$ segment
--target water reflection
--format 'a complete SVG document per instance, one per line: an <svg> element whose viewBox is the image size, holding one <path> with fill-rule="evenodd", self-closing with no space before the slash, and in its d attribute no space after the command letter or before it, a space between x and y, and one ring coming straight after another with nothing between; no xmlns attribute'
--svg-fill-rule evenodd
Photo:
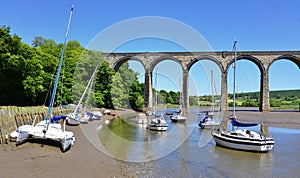
<svg viewBox="0 0 300 178"><path fill-rule="evenodd" d="M101 125L98 129L98 134L101 146L99 147L104 148L105 153L117 159L128 161L136 162L147 161L157 159L165 156L171 153L185 142L191 133L194 127L195 119L190 119L185 123L175 124L171 123L170 119L166 119L169 125L167 132L151 131L145 128L145 126L137 123L136 119L136 115L129 115L119 119L115 119L110 125L106 126Z"/></svg>
<svg viewBox="0 0 300 178"><path fill-rule="evenodd" d="M228 149L216 146L211 136L209 129L199 129L197 125L200 118L195 111L188 114L189 119L185 124L177 123L173 123L167 118L166 118L170 126L166 132L161 132L151 131L142 126L138 125L135 121L135 116L126 117L123 119L116 119L109 125L101 124L94 128L89 124L81 126L88 137L97 130L97 141L90 141L94 145L101 151L119 160L125 160L124 165L129 169L142 173L136 176L166 177L263 177L297 177L300 173L300 155L298 154L300 147L300 130L286 129L267 127L263 129L267 131L274 137L275 143L274 150L267 153L260 153L246 152ZM254 127L254 131L260 132L260 127ZM230 129L230 123L228 122L228 129Z"/></svg>

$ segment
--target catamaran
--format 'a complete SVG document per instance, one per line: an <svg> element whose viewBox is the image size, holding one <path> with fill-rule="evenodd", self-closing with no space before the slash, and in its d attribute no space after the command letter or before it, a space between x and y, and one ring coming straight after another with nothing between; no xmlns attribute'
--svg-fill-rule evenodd
<svg viewBox="0 0 300 178"><path fill-rule="evenodd" d="M235 127L251 127L259 125L259 123L249 123L241 122L236 120L235 111L235 87L236 65L236 44L237 42L235 40L234 45L234 61L233 65L234 71L233 97L233 114L229 118L231 121L233 131L213 130L212 133L213 138L217 145L228 148L247 151L262 152L267 152L273 149L274 144L274 140L272 137L266 136L263 134L259 133L246 129L236 129L235 131Z"/></svg>
<svg viewBox="0 0 300 178"><path fill-rule="evenodd" d="M72 6L69 17L64 44L62 50L60 57L59 63L53 88L50 102L45 120L41 121L35 125L35 119L32 125L25 125L18 128L17 135L16 144L18 145L23 143L29 139L33 138L36 139L48 139L60 142L62 151L64 152L70 149L74 143L75 139L73 132L67 131L65 129L66 120L66 116L52 116L52 110L55 98L57 86L59 78L65 49L69 30L72 17L73 10L73 6ZM58 122L63 121L63 126Z"/></svg>

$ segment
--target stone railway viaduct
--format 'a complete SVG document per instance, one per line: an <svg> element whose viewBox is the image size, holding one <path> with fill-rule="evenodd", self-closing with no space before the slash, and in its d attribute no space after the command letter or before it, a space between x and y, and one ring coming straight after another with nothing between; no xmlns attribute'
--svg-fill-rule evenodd
<svg viewBox="0 0 300 178"><path fill-rule="evenodd" d="M189 108L189 98L188 87L189 71L193 64L201 60L208 60L212 61L218 65L221 71L221 106L221 110L226 111L228 110L228 79L227 81L228 70L230 66L234 61L234 56L233 52L223 51L217 52L152 52L130 53L108 53L104 54L104 59L109 62L110 67L117 71L123 63L129 60L135 60L140 62L143 66L145 70L144 107L150 109L152 108L152 76L154 67L160 62L164 60L172 60L177 62L182 68L183 73L182 74L183 82L182 84L183 108ZM260 72L260 102L259 111L266 111L270 110L269 97L269 69L272 64L273 63L278 60L285 59L295 63L300 70L300 51L243 51L238 53L237 60L248 60L254 63L258 68Z"/></svg>

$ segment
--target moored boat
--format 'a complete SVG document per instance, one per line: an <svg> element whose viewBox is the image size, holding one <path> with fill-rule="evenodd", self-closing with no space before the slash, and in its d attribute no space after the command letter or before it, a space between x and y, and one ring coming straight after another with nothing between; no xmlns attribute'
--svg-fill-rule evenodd
<svg viewBox="0 0 300 178"><path fill-rule="evenodd" d="M148 125L148 126L150 130L159 131L166 131L168 129L168 125L166 121L163 116L164 115L159 115L161 116L155 116L153 119L152 117Z"/></svg>
<svg viewBox="0 0 300 178"><path fill-rule="evenodd" d="M17 145L21 144L27 140L30 139L48 139L60 142L62 151L64 152L71 148L72 147L75 141L75 137L73 133L74 132L67 131L65 130L65 126L66 116L58 116L51 118L51 119L50 123L46 123L49 121L43 120L39 122L35 125L30 128L23 129L19 129L19 130L16 142ZM62 120L64 121L63 126L57 121ZM47 128L45 128L45 125L47 125Z"/></svg>
<svg viewBox="0 0 300 178"><path fill-rule="evenodd" d="M148 120L146 114L142 113L138 114L138 116L136 118L138 124L148 124Z"/></svg>
<svg viewBox="0 0 300 178"><path fill-rule="evenodd" d="M239 129L231 131L213 130L212 133L213 139L214 139L217 145L222 146L228 148L247 151L262 152L266 152L272 150L275 142L274 143L274 138L265 136L262 134L257 133L257 132L246 129ZM235 126L242 127L252 127L260 125L257 123L244 123L237 121L233 117L231 118L233 127Z"/></svg>
<svg viewBox="0 0 300 178"><path fill-rule="evenodd" d="M31 126L22 126L18 128L16 143L16 145L23 143L27 140L33 138L40 140L48 139L60 142L61 146L63 152L67 151L74 144L75 138L73 132L67 131L65 129L66 120L66 116L58 116L52 117L52 111L56 93L61 68L65 49L71 20L73 11L73 6L72 6L67 27L64 43L60 57L52 92L47 114L45 120L41 121L35 125L36 117ZM61 120L63 120L63 129L59 121Z"/></svg>
<svg viewBox="0 0 300 178"><path fill-rule="evenodd" d="M171 121L177 123L175 122L182 123L183 123L188 119L180 114L182 113L170 116Z"/></svg>
<svg viewBox="0 0 300 178"><path fill-rule="evenodd" d="M233 115L229 116L229 118L231 121L232 127L232 131L227 131L216 129L218 130L213 130L211 134L212 134L213 138L217 145L228 148L246 151L263 152L267 152L272 150L274 146L275 143L273 138L268 136L265 136L265 134L259 133L246 129L236 129L235 131L235 127L252 127L257 126L260 124L258 123L251 123L241 122L236 120L235 111L235 93L236 59L236 44L237 42L235 40L234 45L234 49L235 51L233 67L234 67L234 73L233 96Z"/></svg>
<svg viewBox="0 0 300 178"><path fill-rule="evenodd" d="M216 121L216 120L213 116L213 112L208 112L210 111L206 112L204 118L200 121L199 122L198 126L202 129L207 128L212 129L217 127L220 126L221 122Z"/></svg>

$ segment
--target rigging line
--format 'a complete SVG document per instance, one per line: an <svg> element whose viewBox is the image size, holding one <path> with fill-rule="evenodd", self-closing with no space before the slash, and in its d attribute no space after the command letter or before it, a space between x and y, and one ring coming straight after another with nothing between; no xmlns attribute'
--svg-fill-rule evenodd
<svg viewBox="0 0 300 178"><path fill-rule="evenodd" d="M218 106L218 111L220 111L220 101L219 101L217 105L217 100L215 98L216 97L218 96L217 91L216 82L214 78L214 76L212 76L213 84L212 82L213 86L214 94L215 94L214 98L214 106L217 106L218 104L219 108Z"/></svg>
<svg viewBox="0 0 300 178"><path fill-rule="evenodd" d="M61 86L61 94L60 92L61 96L61 101L60 105L62 106L63 100L63 85L64 79L63 81L64 75L65 62L63 60L62 66L62 70L61 83L62 83Z"/></svg>
<svg viewBox="0 0 300 178"><path fill-rule="evenodd" d="M46 103L47 99L48 99L48 95L49 95L52 84L53 80L52 82L52 78L51 77L50 82L48 89L47 94L45 98L43 106L44 105L45 107ZM55 75L55 70L51 76L53 77L54 75L55 77L54 73Z"/></svg>
<svg viewBox="0 0 300 178"><path fill-rule="evenodd" d="M66 31L65 38L61 53L59 63L57 70L56 76L53 89L51 98L46 117L46 123L47 127L46 131L47 130L50 122L49 122L51 115L53 105L55 98L56 91L59 78L61 67L63 59L65 49L69 32L70 25L72 18L73 10L74 6L72 5L70 13L67 27Z"/></svg>
<svg viewBox="0 0 300 178"><path fill-rule="evenodd" d="M79 110L80 105L84 98L85 94L90 86L92 82L92 80L93 80L98 68L98 65L97 65L88 83L79 101L79 102L76 107L74 113L78 112Z"/></svg>
<svg viewBox="0 0 300 178"><path fill-rule="evenodd" d="M86 109L89 103L89 98L93 87L93 83L94 82L92 82L89 87L87 94L88 92L88 94L86 98L85 105L84 104L83 109ZM94 76L92 80L93 81L94 80Z"/></svg>

